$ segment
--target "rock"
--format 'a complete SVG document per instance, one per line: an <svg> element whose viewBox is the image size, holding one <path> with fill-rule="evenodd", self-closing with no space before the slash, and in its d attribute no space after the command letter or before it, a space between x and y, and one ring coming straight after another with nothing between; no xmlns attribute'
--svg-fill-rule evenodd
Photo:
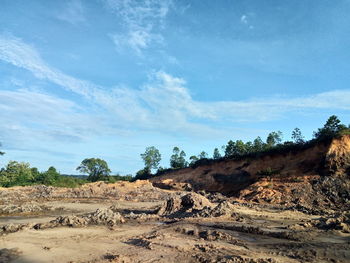
<svg viewBox="0 0 350 263"><path fill-rule="evenodd" d="M43 205L36 202L28 202L30 203L26 203L19 205L12 204L8 205L1 205L0 208L0 213L3 214L14 214L33 213L40 213L40 212L53 210L54 209L50 206Z"/></svg>
<svg viewBox="0 0 350 263"><path fill-rule="evenodd" d="M125 221L121 214L117 212L115 212L110 209L97 209L95 212L80 216L61 216L49 222L53 224L74 227L82 227L88 225L104 225L113 226L120 223L124 223Z"/></svg>
<svg viewBox="0 0 350 263"><path fill-rule="evenodd" d="M88 224L88 219L87 221L84 217L74 216L61 216L49 222L51 223L64 226L76 227L80 227L85 226Z"/></svg>
<svg viewBox="0 0 350 263"><path fill-rule="evenodd" d="M234 207L232 204L227 201L223 201L213 208L209 207L205 207L205 208L197 212L196 216L203 217L214 217L227 216L231 216L233 215Z"/></svg>
<svg viewBox="0 0 350 263"><path fill-rule="evenodd" d="M121 214L112 210L107 208L108 209L98 209L94 212L86 216L85 218L88 220L89 224L102 224L112 226L120 223L124 223L125 221Z"/></svg>
<svg viewBox="0 0 350 263"><path fill-rule="evenodd" d="M164 205L160 207L157 213L159 215L171 217L187 217L206 207L213 207L214 205L205 197L201 195L194 193L189 193L184 195L175 195L169 198Z"/></svg>

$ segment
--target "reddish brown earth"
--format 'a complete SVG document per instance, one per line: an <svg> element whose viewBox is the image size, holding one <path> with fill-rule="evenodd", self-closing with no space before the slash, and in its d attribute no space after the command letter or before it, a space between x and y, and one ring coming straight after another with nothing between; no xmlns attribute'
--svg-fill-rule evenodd
<svg viewBox="0 0 350 263"><path fill-rule="evenodd" d="M312 207L329 209L336 208L349 208L350 197L349 193L350 141L350 136L345 136L328 142L319 143L301 151L292 151L281 154L273 154L260 157L240 160L220 160L196 167L176 170L161 176L150 179L153 184L162 188L175 189L191 188L196 191L201 190L212 192L219 192L230 196L234 196L241 200L290 206L294 205L305 206L311 209Z"/></svg>

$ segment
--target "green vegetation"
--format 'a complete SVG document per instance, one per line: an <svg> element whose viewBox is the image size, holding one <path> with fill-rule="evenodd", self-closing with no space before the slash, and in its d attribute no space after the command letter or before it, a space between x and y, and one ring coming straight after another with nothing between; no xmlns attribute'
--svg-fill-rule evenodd
<svg viewBox="0 0 350 263"><path fill-rule="evenodd" d="M140 155L144 162L145 166L145 168L149 170L153 169L157 169L161 160L161 155L158 149L153 146L146 148L145 153L144 153Z"/></svg>
<svg viewBox="0 0 350 263"><path fill-rule="evenodd" d="M107 162L101 159L97 158L85 158L81 163L76 169L78 171L82 173L86 173L88 174L88 178L87 179L92 182L99 181L108 180L108 177L111 171L108 166Z"/></svg>
<svg viewBox="0 0 350 263"><path fill-rule="evenodd" d="M341 122L336 115L332 115L327 121L323 128L319 128L317 132L314 132L314 137L317 139L327 139L335 137L339 135L345 134L349 134L350 128L350 124L347 128L344 124L341 124Z"/></svg>
<svg viewBox="0 0 350 263"><path fill-rule="evenodd" d="M305 142L304 137L302 134L300 129L299 128L295 128L292 132L292 136L291 137L294 142L294 143L299 144L303 144Z"/></svg>
<svg viewBox="0 0 350 263"><path fill-rule="evenodd" d="M173 155L171 155L170 162L170 166L175 169L184 168L188 166L188 163L185 158L186 156L185 152L183 150L179 151L181 150L177 147L174 147L173 150Z"/></svg>
<svg viewBox="0 0 350 263"><path fill-rule="evenodd" d="M229 159L258 158L265 155L278 154L296 151L308 148L319 142L329 141L333 138L350 133L350 127L341 123L337 116L333 115L328 118L326 123L313 134L313 139L306 141L299 128L295 128L292 132L291 137L292 141L287 141L283 142L283 134L279 131L274 131L269 133L265 142L259 136L252 141L244 142L241 140L229 140L227 144L223 146L224 156L222 156L218 148L214 149L213 158L208 158L208 154L203 151L197 156L191 155L188 163L186 159L186 153L178 147L174 147L170 160L170 168L164 168L159 166L161 159L161 155L158 149L153 146L146 148L144 153L140 155L144 163L145 167L137 172L135 176L129 175L125 176L117 175L110 175L111 171L108 166L107 162L98 158L85 158L77 168L80 172L88 175L80 178L72 176L63 176L53 167L49 167L47 171L39 172L37 168L30 167L30 163L11 161L5 167L0 169L0 186L5 187L9 187L18 185L23 186L27 185L40 184L63 187L75 187L88 182L103 181L110 183L118 181L134 181L138 179L144 180L155 176L159 176L174 170L189 167L194 168L204 164L208 164L222 160ZM257 173L263 176L269 176L279 172L269 168ZM158 171L152 175L152 169ZM0 155L6 154L0 151Z"/></svg>
<svg viewBox="0 0 350 263"><path fill-rule="evenodd" d="M215 148L213 154L213 159L220 159L222 157L218 149L219 148Z"/></svg>
<svg viewBox="0 0 350 263"><path fill-rule="evenodd" d="M222 158L218 148L214 149L213 159L208 158L204 154L197 156L192 155L189 159L189 166L194 168L204 164L209 164L218 160L230 159L257 158L270 154L277 154L300 150L308 148L319 142L328 140L346 134L350 134L350 124L348 127L341 123L337 117L333 115L327 121L324 126L314 133L314 138L308 141L306 141L299 128L295 128L292 132L291 137L292 141L287 141L283 142L283 135L281 131L274 131L269 133L265 142L259 136L251 142L244 142L241 140L229 140L227 144L223 146L224 155ZM175 169L184 168L171 165L171 168L162 170L154 175L147 174L147 179L153 176L159 176ZM261 171L261 175L269 176L279 171L267 170ZM175 146L176 153L179 154L179 149ZM179 156L175 154L175 158ZM185 162L182 159L182 164Z"/></svg>
<svg viewBox="0 0 350 263"><path fill-rule="evenodd" d="M47 185L61 187L76 187L88 181L87 180L65 176L58 173L54 167L50 167L47 171L43 172L39 172L37 168L33 167L31 168L29 163L22 162L10 161L6 166L0 170L0 187L22 186L38 184L42 184Z"/></svg>

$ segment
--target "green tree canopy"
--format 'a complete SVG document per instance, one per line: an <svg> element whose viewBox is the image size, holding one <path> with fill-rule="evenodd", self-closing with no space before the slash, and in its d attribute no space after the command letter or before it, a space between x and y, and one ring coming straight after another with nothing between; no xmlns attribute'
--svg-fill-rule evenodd
<svg viewBox="0 0 350 263"><path fill-rule="evenodd" d="M343 131L348 129L345 125L341 124L341 122L337 116L335 115L333 115L329 117L323 128L319 128L317 132L314 132L314 137L317 139L330 138L335 136L339 134Z"/></svg>
<svg viewBox="0 0 350 263"><path fill-rule="evenodd" d="M234 155L235 153L236 145L235 147L235 142L234 142L231 140L230 139L225 147L225 157L229 157Z"/></svg>
<svg viewBox="0 0 350 263"><path fill-rule="evenodd" d="M253 142L253 151L256 152L260 152L264 150L266 146L266 145L262 140L260 136L258 136Z"/></svg>
<svg viewBox="0 0 350 263"><path fill-rule="evenodd" d="M157 169L161 160L161 155L158 149L153 146L146 148L145 153L144 153L140 155L144 162L145 166L145 168L152 169Z"/></svg>
<svg viewBox="0 0 350 263"><path fill-rule="evenodd" d="M278 132L272 132L268 134L266 141L268 147L272 147L278 145L276 144L281 144L282 142L283 135L281 131L276 131Z"/></svg>
<svg viewBox="0 0 350 263"><path fill-rule="evenodd" d="M34 179L31 168L29 163L13 161L10 161L5 168L1 169L0 174L0 184L3 186L7 187L17 185L27 185L32 183Z"/></svg>
<svg viewBox="0 0 350 263"><path fill-rule="evenodd" d="M304 136L302 134L300 129L299 128L295 128L292 132L292 136L291 137L294 142L295 143L297 144L301 144L305 142L304 140Z"/></svg>
<svg viewBox="0 0 350 263"><path fill-rule="evenodd" d="M185 152L183 150L179 151L181 150L177 147L174 147L173 150L173 154L171 155L170 162L170 166L175 169L182 168L186 167L188 164L185 158L186 156Z"/></svg>
<svg viewBox="0 0 350 263"><path fill-rule="evenodd" d="M218 148L215 148L213 154L213 159L217 159L221 158L221 155Z"/></svg>
<svg viewBox="0 0 350 263"><path fill-rule="evenodd" d="M145 168L138 171L132 181L141 180L146 180L152 177L152 175L150 169L147 167L145 167Z"/></svg>
<svg viewBox="0 0 350 263"><path fill-rule="evenodd" d="M97 158L85 158L81 163L76 169L78 171L82 173L87 173L88 175L88 180L93 182L95 181L104 180L108 179L108 177L111 171L108 166L107 162L101 159Z"/></svg>
<svg viewBox="0 0 350 263"><path fill-rule="evenodd" d="M36 181L46 185L53 185L59 180L61 175L57 171L55 167L51 166L52 167L49 167L47 171L43 172L38 175ZM37 168L32 168L32 170L35 169Z"/></svg>

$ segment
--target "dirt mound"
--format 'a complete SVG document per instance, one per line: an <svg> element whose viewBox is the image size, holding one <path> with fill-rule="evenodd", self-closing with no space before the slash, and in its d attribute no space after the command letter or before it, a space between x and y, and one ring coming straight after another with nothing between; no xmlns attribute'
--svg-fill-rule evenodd
<svg viewBox="0 0 350 263"><path fill-rule="evenodd" d="M203 217L214 217L229 216L233 216L235 215L234 210L234 206L230 203L227 201L223 201L213 208L209 207L206 207L196 213L196 216Z"/></svg>
<svg viewBox="0 0 350 263"><path fill-rule="evenodd" d="M208 199L201 195L194 193L190 193L183 195L179 195L175 194L166 201L164 205L160 207L157 214L162 216L173 217L186 217L190 216L203 209L207 207L211 208L213 205Z"/></svg>
<svg viewBox="0 0 350 263"><path fill-rule="evenodd" d="M112 211L111 209L97 209L96 211L92 213L87 215L85 218L88 220L89 224L103 224L111 226L121 223L124 223L125 221L123 217L122 217L120 213Z"/></svg>
<svg viewBox="0 0 350 263"><path fill-rule="evenodd" d="M28 202L30 203L19 204L21 205L14 204L4 205L0 205L0 214L6 214L4 215L15 214L21 214L40 213L45 211L49 211L60 210L63 208L53 208L53 207L37 203L38 202Z"/></svg>
<svg viewBox="0 0 350 263"><path fill-rule="evenodd" d="M168 199L159 209L157 213L158 215L173 218L196 217L210 217L231 216L235 215L234 212L234 206L230 202L226 201L222 201L216 205L212 203L205 197L201 195L194 193L189 193L184 195L175 195Z"/></svg>
<svg viewBox="0 0 350 263"><path fill-rule="evenodd" d="M116 225L120 223L124 223L125 221L121 214L110 209L97 209L95 212L91 213L81 216L61 216L50 222L52 224L74 227L80 227L88 225L105 225L112 226Z"/></svg>

